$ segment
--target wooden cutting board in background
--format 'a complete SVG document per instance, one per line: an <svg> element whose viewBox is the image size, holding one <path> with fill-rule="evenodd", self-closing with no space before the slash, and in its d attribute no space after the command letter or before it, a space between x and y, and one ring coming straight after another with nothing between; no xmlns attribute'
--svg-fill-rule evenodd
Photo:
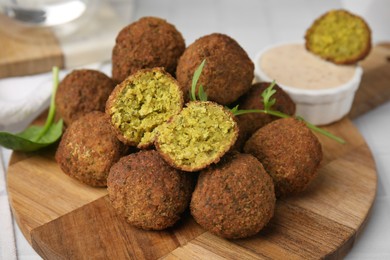
<svg viewBox="0 0 390 260"><path fill-rule="evenodd" d="M26 238L43 258L50 259L156 259L221 258L242 259L265 258L283 259L318 258L342 258L349 250L369 219L370 211L374 201L377 185L377 176L372 155L363 138L347 117L340 121L325 128L346 139L348 144L342 145L319 135L324 151L324 159L319 174L307 191L298 196L277 201L275 216L266 228L254 237L237 240L227 240L217 237L202 229L187 212L178 225L165 231L157 232L145 231L134 228L117 216L110 205L105 189L92 188L78 182L63 174L54 160L55 147L41 152L31 153L13 153L7 176L7 186L12 210L18 224ZM389 61L390 51L383 47L376 47L369 58L362 64L365 74L350 116L355 117L390 99L390 65Z"/></svg>
<svg viewBox="0 0 390 260"><path fill-rule="evenodd" d="M4 15L0 14L0 40L1 44L0 51L0 78L22 75L28 75L36 73L50 71L53 65L64 69L64 57L59 43L56 36L54 34L49 28L30 28L20 25Z"/></svg>
<svg viewBox="0 0 390 260"><path fill-rule="evenodd" d="M131 19L133 6L131 1L123 7L128 9L126 13L128 17L120 17L115 11L110 0L100 0L99 7L87 20L83 20L82 24L70 33L64 33L65 30L69 30L70 26L66 27L53 29L42 27L31 27L18 23L11 19L0 13L0 78L27 75L51 71L52 66L57 66L61 68L71 68L95 62L107 61L111 59L111 54L115 41L116 36L120 29L129 23Z"/></svg>

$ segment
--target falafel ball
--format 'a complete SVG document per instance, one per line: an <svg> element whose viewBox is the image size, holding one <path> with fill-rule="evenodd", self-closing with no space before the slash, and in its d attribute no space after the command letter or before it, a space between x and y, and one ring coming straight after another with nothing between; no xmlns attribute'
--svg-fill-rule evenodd
<svg viewBox="0 0 390 260"><path fill-rule="evenodd" d="M188 47L180 58L177 66L176 77L185 94L186 99L190 90L194 72L205 58L206 62L198 82L197 91L202 84L210 102L211 100L223 105L228 105L235 101L248 90L251 86L252 81L254 77L254 64L241 46L232 38L224 34L214 33L198 39Z"/></svg>
<svg viewBox="0 0 390 260"><path fill-rule="evenodd" d="M108 99L106 107L106 113L111 117L110 121L119 139L125 144L142 148L146 148L152 145L154 141L156 132L155 131L156 127L165 122L174 115L179 113L183 106L183 94L176 80L162 68L155 68L139 70L130 76L116 87Z"/></svg>
<svg viewBox="0 0 390 260"><path fill-rule="evenodd" d="M74 70L65 77L60 83L57 90L55 101L56 107L59 114L62 117L65 124L70 125L75 120L89 112L94 111L104 111L107 99L115 86L115 82L103 73L95 70L85 69L81 69L79 70Z"/></svg>
<svg viewBox="0 0 390 260"><path fill-rule="evenodd" d="M237 139L238 133L238 127L231 112L217 103L211 102L194 101L187 103L187 105L179 114L174 116L169 122L158 127L158 132L155 145L161 155L169 164L178 169L191 172L200 170L217 161L230 149Z"/></svg>
<svg viewBox="0 0 390 260"><path fill-rule="evenodd" d="M305 37L305 45L307 50L322 58L338 64L354 64L363 59L368 55L371 49L371 31L368 25L363 18L353 14L345 10L331 10L315 20L314 22L306 32Z"/></svg>
<svg viewBox="0 0 390 260"><path fill-rule="evenodd" d="M174 75L179 57L181 56L185 48L185 42L180 32L171 24L162 19L155 17L144 17L127 26L121 30L117 36L115 45L112 54L112 78L118 83L122 82L125 78L134 73L140 69L159 67L164 67L167 72Z"/></svg>
<svg viewBox="0 0 390 260"><path fill-rule="evenodd" d="M233 239L249 237L259 232L269 221L273 217L276 202L273 183L271 178L266 172L261 164L256 158L248 154L233 153L226 156L216 165L214 165L201 172L190 204L191 213L196 221L204 228L213 233L224 238Z"/></svg>
<svg viewBox="0 0 390 260"><path fill-rule="evenodd" d="M169 227L175 224L179 219L182 212L186 209L189 204L194 185L193 176L181 172L169 166L159 155L155 150L142 150L140 152L123 157L111 168L108 179L108 192L111 203L118 215L123 216L128 223L142 229L149 230L161 230Z"/></svg>
<svg viewBox="0 0 390 260"><path fill-rule="evenodd" d="M293 118L283 118L270 123L256 131L249 139L244 146L244 152L251 154L257 158L263 165L268 174L273 178L277 197L286 196L304 191L314 177L322 159L322 150L321 145L317 138L305 124L303 121Z"/></svg>
<svg viewBox="0 0 390 260"><path fill-rule="evenodd" d="M128 150L126 146L117 139L109 123L109 118L105 113L98 111L93 111L81 117L72 123L66 130L63 136L56 152L55 159L64 173L88 185L98 187L103 187L107 185L107 176L112 165L120 159Z"/></svg>
<svg viewBox="0 0 390 260"><path fill-rule="evenodd" d="M239 129L239 135L237 140L235 144L235 148L239 151L241 151L244 145L247 140L255 131L269 123L280 118L278 117L263 113L249 113L247 114L243 114L236 117ZM267 82L260 82L252 85L251 89L243 96L238 100L239 109L247 110L254 109L264 109L264 105L263 100L261 95L265 89L269 87L271 83ZM272 107L272 109L286 114L291 116L295 114L296 106L294 102L286 92L277 85L274 85L273 90L277 91L273 94L272 98L275 98L276 102Z"/></svg>

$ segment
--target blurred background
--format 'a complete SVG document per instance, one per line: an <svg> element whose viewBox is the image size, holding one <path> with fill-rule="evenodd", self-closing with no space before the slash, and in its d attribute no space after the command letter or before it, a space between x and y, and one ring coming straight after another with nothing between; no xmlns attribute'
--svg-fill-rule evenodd
<svg viewBox="0 0 390 260"><path fill-rule="evenodd" d="M184 1L174 0L156 1L150 0L135 1L135 7L134 19L149 15L162 17L173 23L186 39L187 46L201 36L215 32L225 33L237 40L252 58L262 48L271 43L290 41L302 41L306 30L317 17L331 9L345 8L363 16L369 24L373 32L373 43L390 40L390 19L389 15L390 7L390 1L384 0L331 0L323 1L313 0L309 1L305 0L213 0Z"/></svg>
<svg viewBox="0 0 390 260"><path fill-rule="evenodd" d="M109 60L116 35L122 27L144 16L157 16L165 19L176 26L183 35L188 46L201 36L215 32L225 33L237 40L248 53L252 59L260 49L272 43L290 41L302 41L306 30L317 17L331 9L345 8L364 17L372 29L374 43L390 40L390 18L388 14L390 9L390 1L386 0L278 0L200 0L196 1L182 0L47 0L30 0L24 1L0 0L1 9L3 14L26 21L30 20L30 25L46 26L50 25L60 43L65 59L65 67L69 68L96 61ZM2 18L0 32L18 40L33 41L26 31L33 30L32 26L26 28L18 26L5 26L5 22ZM46 20L42 18L44 12L56 12ZM0 65L3 54L6 50L0 50ZM57 9L49 5L61 5ZM29 9L33 9L32 13L27 13ZM72 18L80 17L72 22ZM68 23L60 24L68 19ZM68 7L64 2L70 2ZM30 17L38 15L35 19Z"/></svg>

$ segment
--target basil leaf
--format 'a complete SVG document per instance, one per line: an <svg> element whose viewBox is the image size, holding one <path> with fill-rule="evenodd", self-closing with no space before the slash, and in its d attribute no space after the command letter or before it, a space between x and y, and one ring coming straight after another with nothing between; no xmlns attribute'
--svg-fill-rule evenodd
<svg viewBox="0 0 390 260"><path fill-rule="evenodd" d="M7 132L0 132L0 145L12 150L19 151L30 152L38 150L56 142L60 138L62 133L63 122L61 118L57 123L51 125L48 129L46 133L37 141L32 141L31 139L41 132L43 128L38 126L32 126L28 128L24 131L20 133L16 134L12 134Z"/></svg>

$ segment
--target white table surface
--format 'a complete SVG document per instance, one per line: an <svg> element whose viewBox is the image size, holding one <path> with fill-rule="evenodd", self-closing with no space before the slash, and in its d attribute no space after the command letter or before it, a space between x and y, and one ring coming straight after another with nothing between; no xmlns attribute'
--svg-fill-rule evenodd
<svg viewBox="0 0 390 260"><path fill-rule="evenodd" d="M345 6L365 16L373 31L373 42L390 41L390 30L389 21L390 1L384 0L352 0L337 1L333 0L324 1L284 0L263 1L257 0L199 0L195 1L179 0L140 0L135 2L133 20L145 16L158 16L166 19L181 31L188 45L201 36L215 32L225 33L236 39L253 60L258 51L269 44L280 42L302 40L305 31L314 19L328 10ZM378 187L377 196L367 225L349 253L346 259L390 259L390 224L388 220L390 215L390 156L390 115L390 101L374 110L358 118L354 122L370 147L376 162L378 178ZM17 255L19 259L40 259L25 239L15 223L14 227L16 237ZM8 149L1 148L2 155L6 166L12 153ZM105 73L110 74L110 65L104 65L100 67ZM0 80L0 86L4 85L5 80ZM48 74L43 74L43 78L51 76ZM26 125L27 121L21 124Z"/></svg>

